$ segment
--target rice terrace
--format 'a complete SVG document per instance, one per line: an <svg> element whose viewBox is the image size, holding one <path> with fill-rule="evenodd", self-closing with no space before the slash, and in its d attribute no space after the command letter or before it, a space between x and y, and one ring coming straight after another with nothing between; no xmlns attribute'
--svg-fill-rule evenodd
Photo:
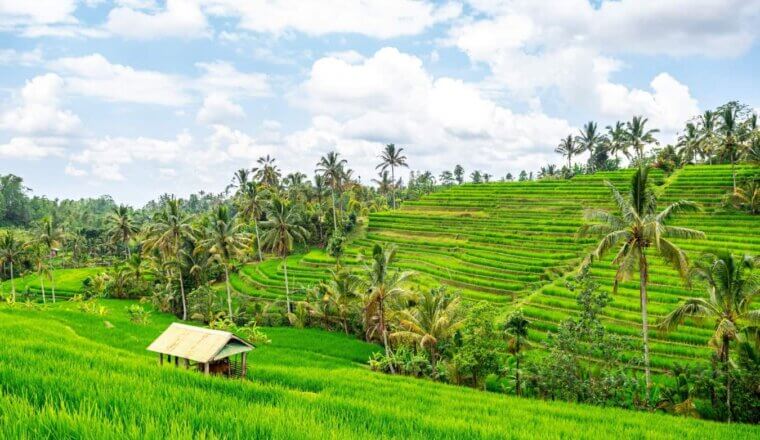
<svg viewBox="0 0 760 440"><path fill-rule="evenodd" d="M0 438L5 439L301 439L577 439L760 439L760 125L758 2L619 0L310 2L205 0L61 2L0 2L0 265Z"/></svg>

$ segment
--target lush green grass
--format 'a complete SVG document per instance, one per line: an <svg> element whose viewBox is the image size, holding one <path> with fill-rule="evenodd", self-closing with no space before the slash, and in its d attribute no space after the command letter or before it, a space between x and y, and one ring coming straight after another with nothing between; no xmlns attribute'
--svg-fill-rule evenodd
<svg viewBox="0 0 760 440"><path fill-rule="evenodd" d="M92 277L108 270L104 267L82 267L84 268L62 269L56 269L51 272L55 279L56 296L67 297L71 296L82 291L83 285L83 281L88 277ZM22 277L14 279L17 294L22 294L28 289L30 293L40 296L41 301L41 281L39 276L35 273L28 273ZM11 291L11 282L9 279L0 283L0 292L8 295ZM46 293L49 299L51 293L51 280L45 277L44 282Z"/></svg>
<svg viewBox="0 0 760 440"><path fill-rule="evenodd" d="M760 427L720 424L662 415L561 403L534 401L419 380L370 372L362 363L378 347L333 333L287 328L265 329L273 342L253 352L248 381L210 377L167 365L158 367L156 356L144 349L174 318L156 314L146 327L129 322L125 308L132 303L107 300L101 302L110 311L103 317L80 312L74 303L62 303L40 310L0 305L0 330L4 337L0 349L0 438L374 438L425 438L650 438L657 439L722 438L747 439L760 437Z"/></svg>

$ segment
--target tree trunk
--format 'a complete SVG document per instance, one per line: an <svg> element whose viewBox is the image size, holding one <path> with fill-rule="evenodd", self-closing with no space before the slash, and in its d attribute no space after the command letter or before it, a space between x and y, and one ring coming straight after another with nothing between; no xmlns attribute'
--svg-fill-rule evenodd
<svg viewBox="0 0 760 440"><path fill-rule="evenodd" d="M13 262L11 259L10 264L10 268L11 288L12 293L11 296L12 302L15 302L16 298L16 294L14 276L13 266Z"/></svg>
<svg viewBox="0 0 760 440"><path fill-rule="evenodd" d="M727 336L723 336L723 345L722 349L723 353L722 357L723 357L724 368L726 376L726 394L727 416L727 422L731 423L732 419L731 398L731 387L730 364L729 352L730 346L730 340Z"/></svg>
<svg viewBox="0 0 760 440"><path fill-rule="evenodd" d="M336 203L335 201L335 190L333 187L331 190L332 195L331 199L332 199L333 216L334 226L334 232L336 235L338 230L337 225Z"/></svg>
<svg viewBox="0 0 760 440"><path fill-rule="evenodd" d="M182 273L181 268L179 270L179 278L181 297L182 303L183 315L182 319L187 321L187 303L184 289L184 285Z"/></svg>
<svg viewBox="0 0 760 440"><path fill-rule="evenodd" d="M286 295L287 313L291 313L291 304L289 290L289 286L287 270L287 259L286 255L285 257L282 257L284 268L285 285Z"/></svg>
<svg viewBox="0 0 760 440"><path fill-rule="evenodd" d="M393 165L391 165L392 181L392 205L393 209L396 209L396 200L395 196L396 188L395 174L395 170Z"/></svg>
<svg viewBox="0 0 760 440"><path fill-rule="evenodd" d="M651 386L652 388L651 378L648 333L648 322L647 299L648 264L643 248L642 250L639 264L640 268L640 298L641 306L642 328L644 363L646 387L646 403L648 406L651 395Z"/></svg>
<svg viewBox="0 0 760 440"><path fill-rule="evenodd" d="M54 304L56 302L55 289L55 280L53 262L51 257L50 260L50 266L51 284L52 300Z"/></svg>
<svg viewBox="0 0 760 440"><path fill-rule="evenodd" d="M128 237L125 237L124 243L125 247L126 257L127 255L127 260L131 259L131 252L129 246L129 242Z"/></svg>
<svg viewBox="0 0 760 440"><path fill-rule="evenodd" d="M41 288L43 300L43 304L46 304L46 296L44 282L44 274L40 274L40 278Z"/></svg>
<svg viewBox="0 0 760 440"><path fill-rule="evenodd" d="M732 170L733 188L733 192L736 193L737 186L736 181L736 180L735 160L733 150L731 153L731 166Z"/></svg>
<svg viewBox="0 0 760 440"><path fill-rule="evenodd" d="M391 355L390 347L388 341L388 335L387 335L385 319L384 301L381 299L379 303L379 314L380 328L384 347L386 356L390 359ZM392 360L389 364L389 366L391 373L395 374L395 369Z"/></svg>
<svg viewBox="0 0 760 440"><path fill-rule="evenodd" d="M226 291L227 295L228 311L228 316L231 321L233 317L232 307L231 294L231 292L228 269L226 263L224 267L225 275Z"/></svg>
<svg viewBox="0 0 760 440"><path fill-rule="evenodd" d="M257 250L260 263L262 260L263 262L263 259L261 249L261 244L259 232L258 223L255 219L254 221L255 233L256 234Z"/></svg>
<svg viewBox="0 0 760 440"><path fill-rule="evenodd" d="M516 358L516 370L515 374L516 384L516 394L517 396L521 396L521 392L520 373L520 358L519 353L518 351Z"/></svg>

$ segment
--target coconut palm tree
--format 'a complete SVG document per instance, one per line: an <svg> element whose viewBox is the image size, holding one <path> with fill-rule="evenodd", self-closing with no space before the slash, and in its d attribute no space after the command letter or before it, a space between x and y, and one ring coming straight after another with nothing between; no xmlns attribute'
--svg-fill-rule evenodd
<svg viewBox="0 0 760 440"><path fill-rule="evenodd" d="M432 368L435 373L441 344L452 338L456 332L464 326L466 317L462 309L460 297L448 295L444 288L429 290L418 296L414 307L401 310L396 316L400 330L391 334L392 339L412 341L429 354Z"/></svg>
<svg viewBox="0 0 760 440"><path fill-rule="evenodd" d="M700 148L706 159L715 153L715 148L717 137L716 131L717 121L717 114L711 110L706 110L698 119L698 125L700 137L699 140Z"/></svg>
<svg viewBox="0 0 760 440"><path fill-rule="evenodd" d="M259 228L259 220L264 210L264 206L266 198L266 192L259 189L259 187L252 181L243 182L237 193L236 201L241 217L245 222L253 222L256 239L257 252L259 261L263 261L263 257L261 249L261 242Z"/></svg>
<svg viewBox="0 0 760 440"><path fill-rule="evenodd" d="M677 144L678 152L684 163L696 163L699 156L705 156L701 148L702 144L698 127L690 122L686 124L686 130L679 136Z"/></svg>
<svg viewBox="0 0 760 440"><path fill-rule="evenodd" d="M339 323L345 334L349 334L349 320L356 307L355 308L356 301L359 297L359 293L360 279L349 270L338 268L331 272L331 277L326 281L319 285L320 290L324 293L324 297L328 304L328 310L335 315L331 317Z"/></svg>
<svg viewBox="0 0 760 440"><path fill-rule="evenodd" d="M210 260L219 264L224 270L229 320L233 318L231 287L229 276L229 269L235 260L242 256L249 245L250 239L248 234L243 231L243 224L236 222L234 216L230 215L228 206L219 204L210 216L207 226L206 237L200 241L198 248L194 251L207 250Z"/></svg>
<svg viewBox="0 0 760 440"><path fill-rule="evenodd" d="M397 301L409 294L403 285L412 275L412 272L395 270L391 269L397 258L397 248L391 244L383 248L380 244L375 244L369 262L364 265L365 281L367 288L363 301L364 305L363 314L364 325L367 340L373 340L375 336L379 336L383 344L387 357L391 354L388 338L388 325L387 318L389 302Z"/></svg>
<svg viewBox="0 0 760 440"><path fill-rule="evenodd" d="M725 252L717 255L707 254L697 260L689 273L691 278L705 283L708 298L688 298L662 320L658 326L668 331L675 329L688 317L715 319L716 325L710 344L716 348L719 360L723 363L726 374L726 381L728 421L731 422L731 384L729 370L730 360L729 353L731 341L739 341L740 332L744 326L756 329L760 328L760 309L751 311L750 306L756 298L760 297L760 274L751 272L755 263L753 258L747 255L741 257Z"/></svg>
<svg viewBox="0 0 760 440"><path fill-rule="evenodd" d="M345 174L344 168L347 163L346 159L340 159L340 154L334 151L330 151L326 156L321 157L317 165L316 172L322 175L331 189L334 227L334 233L337 234L338 230L336 209L336 193L340 190Z"/></svg>
<svg viewBox="0 0 760 440"><path fill-rule="evenodd" d="M137 233L139 229L132 219L129 208L125 205L120 205L113 208L106 218L109 226L106 234L115 242L121 242L124 247L127 261L131 256L129 244L130 239Z"/></svg>
<svg viewBox="0 0 760 440"><path fill-rule="evenodd" d="M273 189L277 189L279 186L279 181L281 174L280 170L275 164L275 158L268 156L258 158L257 163L261 166L253 168L254 178L262 184L267 186Z"/></svg>
<svg viewBox="0 0 760 440"><path fill-rule="evenodd" d="M382 172L378 174L379 178L377 179L373 179L373 181L378 187L378 192L383 195L386 195L391 192L394 185L394 183L387 170L383 170Z"/></svg>
<svg viewBox="0 0 760 440"><path fill-rule="evenodd" d="M193 234L193 229L190 222L191 218L182 211L181 202L175 198L171 198L166 201L164 209L158 212L153 218L153 220L146 230L146 234L147 238L144 243L144 250L149 251L155 249L159 250L163 255L166 260L179 261L180 244L184 238L192 238ZM187 320L187 305L182 270L182 265L176 266L180 272L178 278L179 282L183 314L182 312L183 320Z"/></svg>
<svg viewBox="0 0 760 440"><path fill-rule="evenodd" d="M560 141L559 145L555 148L555 152L567 158L568 162L568 170L572 170L572 160L573 156L577 155L582 151L576 142L576 138L571 135L569 135Z"/></svg>
<svg viewBox="0 0 760 440"><path fill-rule="evenodd" d="M53 269L53 258L55 250L61 246L65 236L62 230L54 226L53 218L46 216L42 220L39 228L37 232L37 242L41 244L47 252L48 264L48 270L51 281L51 290L53 303L56 303L56 295L55 291L56 287L55 281L55 277Z"/></svg>
<svg viewBox="0 0 760 440"><path fill-rule="evenodd" d="M26 250L26 243L16 238L15 232L12 230L7 230L0 240L0 262L4 265L8 265L10 270L11 292L11 301L15 303L16 297L15 283L14 276L14 264L20 261Z"/></svg>
<svg viewBox="0 0 760 440"><path fill-rule="evenodd" d="M296 243L301 242L305 242L310 233L301 225L302 221L300 212L293 206L276 197L271 200L266 209L267 220L261 223L265 231L262 240L262 244L282 259L285 281L285 290L288 314L292 311L291 306L287 267L287 257L292 251Z"/></svg>
<svg viewBox="0 0 760 440"><path fill-rule="evenodd" d="M619 162L619 153L623 153L627 157L629 157L626 140L625 124L621 121L617 121L614 126L606 126L607 134L607 140L610 153L614 155L617 162Z"/></svg>
<svg viewBox="0 0 760 440"><path fill-rule="evenodd" d="M391 169L391 180L394 184L392 191L392 205L393 209L396 209L395 184L395 167L408 167L407 162L406 163L407 157L401 154L405 150L402 148L396 148L395 144L390 143L386 145L380 155L381 162L375 168L384 171L389 168Z"/></svg>
<svg viewBox="0 0 760 440"><path fill-rule="evenodd" d="M515 368L515 388L517 396L521 396L521 385L520 370L521 352L527 345L528 330L529 322L524 316L521 310L516 310L509 315L504 325L504 331L508 341L508 350L514 357L516 363Z"/></svg>
<svg viewBox="0 0 760 440"><path fill-rule="evenodd" d="M738 118L738 108L733 105L726 105L718 114L718 120L717 131L720 137L720 151L722 156L730 161L732 169L733 191L736 192L737 185L736 176L735 163L738 157L740 146L740 128Z"/></svg>
<svg viewBox="0 0 760 440"><path fill-rule="evenodd" d="M686 280L688 268L688 260L686 254L667 238L692 239L702 239L706 235L699 231L682 227L668 226L667 222L680 212L699 210L698 206L692 202L683 200L670 205L658 213L656 197L649 181L649 168L641 167L633 174L629 197L624 197L616 187L608 181L604 184L610 188L613 200L617 206L620 214L615 214L602 210L587 210L584 216L587 222L579 229L579 236L604 236L584 261L582 267L587 266L602 258L610 251L618 247L617 253L612 263L617 267L613 290L613 294L617 292L619 283L629 280L638 266L642 325L644 367L648 398L651 387L651 377L648 334L647 289L649 277L649 267L648 252L651 250L659 255Z"/></svg>
<svg viewBox="0 0 760 440"><path fill-rule="evenodd" d="M646 146L653 143L658 145L658 142L654 136L654 134L660 131L657 129L646 129L646 124L649 120L641 116L634 116L631 121L626 123L625 137L627 145L634 150L640 163L644 157L644 150Z"/></svg>
<svg viewBox="0 0 760 440"><path fill-rule="evenodd" d="M593 154L595 150L605 142L605 136L597 131L597 123L590 121L579 130L579 134L576 138L576 144L578 148L578 153L585 152L583 151Z"/></svg>
<svg viewBox="0 0 760 440"><path fill-rule="evenodd" d="M41 293L42 293L43 303L46 303L45 278L50 278L50 269L48 265L48 257L43 246L39 244L32 246L30 251L31 261L34 269L37 274L40 281Z"/></svg>

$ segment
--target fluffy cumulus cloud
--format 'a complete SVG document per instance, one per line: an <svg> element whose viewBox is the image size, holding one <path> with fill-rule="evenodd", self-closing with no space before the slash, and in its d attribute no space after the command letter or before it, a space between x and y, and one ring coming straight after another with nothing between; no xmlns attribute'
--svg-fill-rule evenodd
<svg viewBox="0 0 760 440"><path fill-rule="evenodd" d="M173 75L147 70L139 70L130 66L112 63L100 54L96 53L88 56L60 58L49 63L49 67L65 77L68 89L73 93L100 98L110 101L115 101L173 106L180 106L188 103L191 99L182 87L183 80Z"/></svg>
<svg viewBox="0 0 760 440"><path fill-rule="evenodd" d="M76 8L77 0L39 0L29 1L7 0L0 0L0 27L11 27L21 25L45 25L61 23L75 23L76 20L73 15Z"/></svg>
<svg viewBox="0 0 760 440"><path fill-rule="evenodd" d="M196 116L196 120L200 123L205 124L214 124L241 118L245 117L245 113L241 106L233 102L226 95L214 93L204 98L203 104Z"/></svg>
<svg viewBox="0 0 760 440"><path fill-rule="evenodd" d="M192 144L192 136L182 133L174 139L165 140L145 137L132 138L118 137L114 138L108 137L90 140L86 148L80 152L71 156L72 162L84 165L89 165L92 176L99 179L117 181L124 180L124 175L121 167L139 161L152 162L162 164L168 164L181 159L189 150Z"/></svg>
<svg viewBox="0 0 760 440"><path fill-rule="evenodd" d="M80 127L81 123L79 117L68 110L60 109L60 100L65 81L57 74L49 73L29 80L21 90L17 107L5 112L0 115L0 128L10 131L32 135L62 135L71 134Z"/></svg>
<svg viewBox="0 0 760 440"><path fill-rule="evenodd" d="M0 158L7 159L33 160L44 158L50 156L63 156L65 149L63 139L52 137L42 137L38 138L32 137L13 137L6 143L0 143Z"/></svg>
<svg viewBox="0 0 760 440"><path fill-rule="evenodd" d="M484 97L477 86L449 77L435 78L424 69L420 59L392 48L384 48L357 65L338 58L323 58L314 63L309 76L293 100L295 104L303 105L315 115L310 128L293 134L289 137L291 142L320 152L334 145L357 163L367 163L367 157L376 155L378 147L385 142L407 145L425 165L438 170L452 167L456 160L470 167L477 167L502 174L504 170L493 167L527 166L526 158L548 157L557 139L571 130L567 122L538 112L517 113ZM368 164L362 171L363 176L373 176L372 167Z"/></svg>
<svg viewBox="0 0 760 440"><path fill-rule="evenodd" d="M163 8L157 8L154 2L136 1L121 2L123 3L109 12L105 28L114 35L141 40L168 37L197 38L210 35L206 18L198 1L190 0L167 0Z"/></svg>

